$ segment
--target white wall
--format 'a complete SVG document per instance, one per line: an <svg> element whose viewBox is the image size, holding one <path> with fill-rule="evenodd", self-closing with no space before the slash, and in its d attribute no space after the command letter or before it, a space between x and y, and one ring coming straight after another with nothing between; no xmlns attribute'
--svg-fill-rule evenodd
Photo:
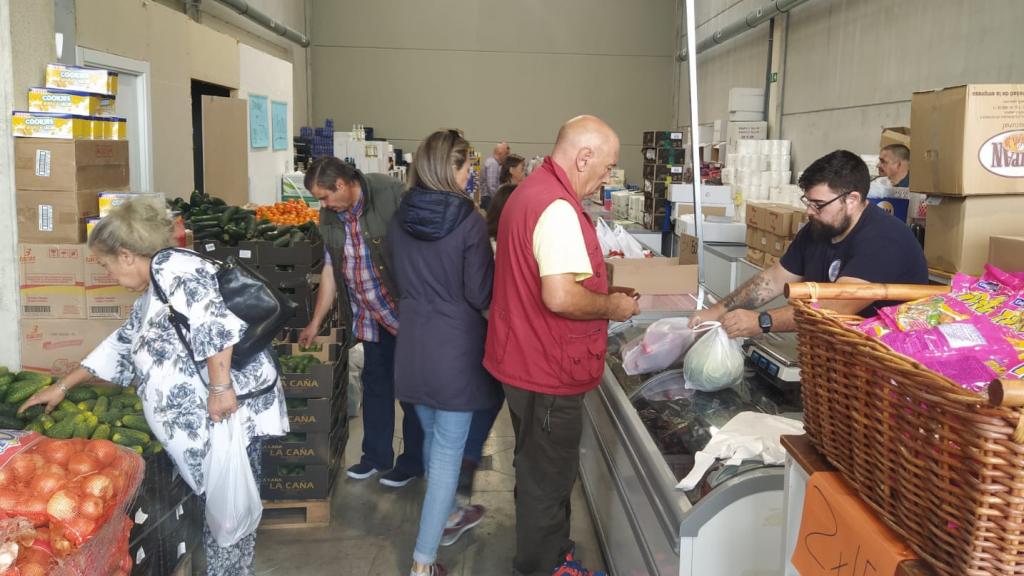
<svg viewBox="0 0 1024 576"><path fill-rule="evenodd" d="M499 140L509 140L513 152L526 156L549 153L560 124L575 115L589 113L604 117L618 133L623 144L620 163L634 182L640 179L642 131L671 128L675 0L520 0L513 2L494 0L377 0L315 1L312 16L312 120L321 126L325 118L334 118L336 130L348 130L355 121L375 128L378 135L409 152L429 133L441 127L459 127L485 156Z"/></svg>
<svg viewBox="0 0 1024 576"><path fill-rule="evenodd" d="M251 93L268 97L268 125L272 128L270 117L272 101L285 101L288 105L288 149L279 151L273 151L271 132L271 145L266 148L258 149L249 147L248 163L249 193L249 201L261 204L272 203L278 199L282 174L292 170L294 153L291 138L293 131L293 68L292 64L244 44L239 44L239 62L240 70L238 98L247 99Z"/></svg>
<svg viewBox="0 0 1024 576"><path fill-rule="evenodd" d="M1024 19L1024 3L1019 0L966 1L962 0L811 0L791 11L788 25L781 132L771 136L793 139L794 174L825 153L843 147L862 153L876 153L881 129L886 126L910 125L910 97L914 91L967 83L1024 81L1024 61L1013 47L1020 44L1020 26ZM768 24L698 55L702 124L723 116L730 86L764 86L768 46ZM764 0L711 0L697 2L698 42L716 30L765 4ZM686 78L681 83L679 114L687 125Z"/></svg>

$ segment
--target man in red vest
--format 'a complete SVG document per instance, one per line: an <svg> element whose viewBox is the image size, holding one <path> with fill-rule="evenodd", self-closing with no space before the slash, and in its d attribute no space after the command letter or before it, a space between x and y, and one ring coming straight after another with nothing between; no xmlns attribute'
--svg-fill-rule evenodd
<svg viewBox="0 0 1024 576"><path fill-rule="evenodd" d="M573 544L569 537L570 497L577 476L582 425L583 394L597 387L603 373L609 320L623 321L640 312L632 296L609 287L602 253L594 225L582 207L582 199L599 191L619 158L619 138L599 117L579 116L561 127L551 156L525 179L506 203L498 230L493 296L483 365L503 384L516 436L515 447L517 548L513 569L524 576L548 575L572 553Z"/></svg>

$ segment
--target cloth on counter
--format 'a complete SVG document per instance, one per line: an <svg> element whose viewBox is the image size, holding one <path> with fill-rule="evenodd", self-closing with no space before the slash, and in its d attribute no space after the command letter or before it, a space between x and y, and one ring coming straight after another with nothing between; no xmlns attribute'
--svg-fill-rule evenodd
<svg viewBox="0 0 1024 576"><path fill-rule="evenodd" d="M788 418L755 412L742 412L733 418L714 434L710 442L699 452L695 453L695 463L689 474L678 483L677 488L684 490L690 490L697 486L701 480L717 459L726 459L726 465L738 465L744 460L759 459L768 465L779 465L784 462L785 451L780 442L780 435L798 435L804 433L802 422Z"/></svg>

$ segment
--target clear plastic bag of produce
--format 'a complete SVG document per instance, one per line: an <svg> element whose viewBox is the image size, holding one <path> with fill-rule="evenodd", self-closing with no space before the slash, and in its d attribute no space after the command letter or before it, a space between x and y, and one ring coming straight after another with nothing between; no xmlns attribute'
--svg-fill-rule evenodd
<svg viewBox="0 0 1024 576"><path fill-rule="evenodd" d="M642 338L632 343L623 354L623 368L627 375L645 374L663 370L676 362L693 344L699 333L689 327L689 318L678 317L660 319L651 324L645 332Z"/></svg>
<svg viewBox="0 0 1024 576"><path fill-rule="evenodd" d="M704 322L694 328L699 331L708 330L690 348L685 357L683 370L686 387L707 392L713 392L734 386L742 382L744 367L744 358L739 340L729 338L725 330L719 322Z"/></svg>
<svg viewBox="0 0 1024 576"><path fill-rule="evenodd" d="M46 438L34 432L3 432L0 436L0 576L34 576L43 574L66 576L127 575L132 567L127 552L131 521L125 515L136 495L144 473L144 462L134 451L105 440L68 439L64 440Z"/></svg>
<svg viewBox="0 0 1024 576"><path fill-rule="evenodd" d="M262 504L258 487L251 469L246 449L247 438L242 427L240 417L236 414L223 421L213 424L210 434L211 447L206 461L206 520L212 534L221 547L230 546L256 530L262 515Z"/></svg>

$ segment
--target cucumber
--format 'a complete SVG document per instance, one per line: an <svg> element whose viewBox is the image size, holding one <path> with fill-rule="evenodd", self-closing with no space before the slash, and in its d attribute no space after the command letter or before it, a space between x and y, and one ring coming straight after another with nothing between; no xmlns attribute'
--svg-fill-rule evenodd
<svg viewBox="0 0 1024 576"><path fill-rule="evenodd" d="M19 417L23 420L27 421L32 420L44 414L45 410L45 405L36 405L26 409Z"/></svg>
<svg viewBox="0 0 1024 576"><path fill-rule="evenodd" d="M0 375L0 385L6 385L11 383L15 381L16 375L9 373L5 373L2 375Z"/></svg>
<svg viewBox="0 0 1024 576"><path fill-rule="evenodd" d="M75 417L73 427L73 431L72 438L88 439L90 436L89 426L84 414L81 414Z"/></svg>
<svg viewBox="0 0 1024 576"><path fill-rule="evenodd" d="M24 423L19 419L14 417L8 416L0 416L0 429L4 429L19 430L23 429Z"/></svg>
<svg viewBox="0 0 1024 576"><path fill-rule="evenodd" d="M96 399L86 400L87 401L78 402L76 405L80 410L85 411L92 411L92 410L96 403Z"/></svg>
<svg viewBox="0 0 1024 576"><path fill-rule="evenodd" d="M143 432L150 435L153 434L144 416L130 414L125 416L120 420L122 420L124 427Z"/></svg>
<svg viewBox="0 0 1024 576"><path fill-rule="evenodd" d="M0 403L0 416L17 417L17 406L5 404Z"/></svg>
<svg viewBox="0 0 1024 576"><path fill-rule="evenodd" d="M125 412L121 410L116 410L112 408L102 414L98 414L97 417L101 424L112 424L120 420L125 416Z"/></svg>
<svg viewBox="0 0 1024 576"><path fill-rule="evenodd" d="M65 399L58 404L57 409L73 413L74 414L81 412L77 405Z"/></svg>
<svg viewBox="0 0 1024 576"><path fill-rule="evenodd" d="M97 396L104 396L108 397L112 396L116 396L122 393L123 389L118 386L98 386L100 385L91 387L91 388Z"/></svg>
<svg viewBox="0 0 1024 576"><path fill-rule="evenodd" d="M111 441L119 445L135 449L136 447L138 453L142 455L142 444L139 444L136 439L116 432L114 432L111 437Z"/></svg>
<svg viewBox="0 0 1024 576"><path fill-rule="evenodd" d="M99 416L103 414L108 411L110 403L110 398L105 396L100 396L96 401L96 403L92 410L95 415Z"/></svg>
<svg viewBox="0 0 1024 576"><path fill-rule="evenodd" d="M13 383L8 388L5 400L9 404L20 404L29 398L38 391L47 386L49 382L41 380L30 379L28 380L20 380Z"/></svg>
<svg viewBox="0 0 1024 576"><path fill-rule="evenodd" d="M46 431L46 435L52 438L61 439L66 439L71 438L74 431L74 418L66 418L63 420L58 422Z"/></svg>
<svg viewBox="0 0 1024 576"><path fill-rule="evenodd" d="M109 440L111 436L111 426L107 424L100 424L92 434L91 439L96 440Z"/></svg>
<svg viewBox="0 0 1024 576"><path fill-rule="evenodd" d="M29 431L40 433L44 433L44 429L42 424L37 420L30 423L24 427L24 430Z"/></svg>
<svg viewBox="0 0 1024 576"><path fill-rule="evenodd" d="M37 421L42 425L44 430L48 430L54 425L56 424L55 420L49 415L44 414L39 417Z"/></svg>
<svg viewBox="0 0 1024 576"><path fill-rule="evenodd" d="M50 375L38 372L30 371L22 371L17 374L16 379L17 381L28 380L33 380L44 381L48 384L52 382Z"/></svg>
<svg viewBox="0 0 1024 576"><path fill-rule="evenodd" d="M78 403L94 399L96 398L96 393L88 387L76 387L71 389L65 394L65 398L74 403Z"/></svg>
<svg viewBox="0 0 1024 576"><path fill-rule="evenodd" d="M134 440L133 444L143 446L148 443L151 439L150 435L141 431L123 427L112 427L113 437L115 438L119 435L123 437L132 439Z"/></svg>

